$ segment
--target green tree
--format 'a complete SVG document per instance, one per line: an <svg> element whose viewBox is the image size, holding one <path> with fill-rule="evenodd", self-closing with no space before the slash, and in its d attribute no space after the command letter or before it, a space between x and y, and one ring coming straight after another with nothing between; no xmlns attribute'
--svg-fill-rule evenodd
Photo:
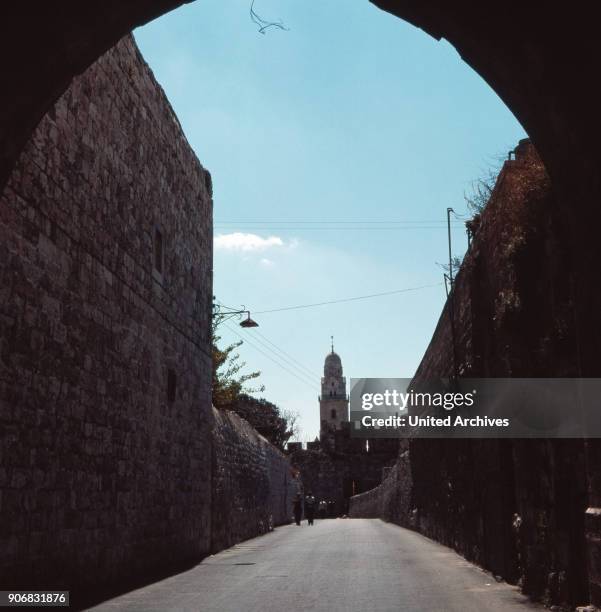
<svg viewBox="0 0 601 612"><path fill-rule="evenodd" d="M296 421L298 416L283 410L276 405L262 398L256 398L243 393L234 401L231 409L247 421L262 435L282 451L289 439L297 433Z"/></svg>
<svg viewBox="0 0 601 612"><path fill-rule="evenodd" d="M264 391L264 384L257 387L250 387L245 384L260 377L260 372L241 373L247 363L240 360L240 356L236 351L244 342L241 340L221 348L217 345L221 338L215 333L218 322L213 327L212 350L212 399L214 407L221 410L231 410L249 422L256 430L273 444L283 450L288 440L297 433L297 415L284 410L263 398L257 399L250 394Z"/></svg>
<svg viewBox="0 0 601 612"><path fill-rule="evenodd" d="M213 405L218 409L230 409L235 400L243 393L263 392L264 388L263 384L257 388L250 388L246 386L247 382L261 376L259 371L244 374L240 371L246 366L246 362L240 360L240 354L233 352L243 344L242 339L223 348L219 348L218 343L221 338L215 334L214 326L212 337L212 397Z"/></svg>

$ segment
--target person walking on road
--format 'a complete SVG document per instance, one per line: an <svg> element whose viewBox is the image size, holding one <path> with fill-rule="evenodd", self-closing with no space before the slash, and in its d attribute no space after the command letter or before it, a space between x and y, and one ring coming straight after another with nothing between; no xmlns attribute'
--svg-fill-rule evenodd
<svg viewBox="0 0 601 612"><path fill-rule="evenodd" d="M302 514L302 502L301 498L298 493L293 500L293 512L295 520L297 526L300 526L301 522Z"/></svg>
<svg viewBox="0 0 601 612"><path fill-rule="evenodd" d="M314 523L316 500L310 491L305 498L305 513L308 521L308 525L313 525Z"/></svg>
<svg viewBox="0 0 601 612"><path fill-rule="evenodd" d="M328 509L327 503L323 498L319 503L318 507L319 515L320 519L324 519L327 517L327 513Z"/></svg>

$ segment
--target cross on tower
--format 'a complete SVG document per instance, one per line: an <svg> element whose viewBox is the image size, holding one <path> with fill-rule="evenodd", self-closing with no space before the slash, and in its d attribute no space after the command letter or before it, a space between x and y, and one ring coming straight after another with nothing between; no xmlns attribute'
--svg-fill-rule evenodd
<svg viewBox="0 0 601 612"><path fill-rule="evenodd" d="M334 345L333 334L331 337L331 352L334 353Z"/></svg>

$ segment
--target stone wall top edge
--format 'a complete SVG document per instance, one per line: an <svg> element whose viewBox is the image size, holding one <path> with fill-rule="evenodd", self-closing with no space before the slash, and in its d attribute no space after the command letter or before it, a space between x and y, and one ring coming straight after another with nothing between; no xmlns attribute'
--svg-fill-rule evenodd
<svg viewBox="0 0 601 612"><path fill-rule="evenodd" d="M189 152L194 159L198 167L204 172L210 175L210 171L203 165L189 141L178 117L174 110L172 105L167 96L163 87L158 81L152 69L146 60L137 44L135 37L133 33L129 33L119 41L116 46L122 44L127 47L132 54L144 73L150 80L165 110L175 125L181 137L186 144Z"/></svg>
<svg viewBox="0 0 601 612"><path fill-rule="evenodd" d="M280 450L261 434L245 419L233 411L227 410L220 410L212 406L213 413L215 421L216 421L223 425L228 421L238 430L242 433L253 438L257 441L265 445L283 458L288 459L287 455Z"/></svg>

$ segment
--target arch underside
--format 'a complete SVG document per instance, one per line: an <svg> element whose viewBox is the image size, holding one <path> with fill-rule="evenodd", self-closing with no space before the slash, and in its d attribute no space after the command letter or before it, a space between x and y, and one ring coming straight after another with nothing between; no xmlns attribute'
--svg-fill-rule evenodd
<svg viewBox="0 0 601 612"><path fill-rule="evenodd" d="M481 75L508 105L531 136L556 183L563 184L577 172L591 174L599 157L595 145L599 131L597 116L599 96L593 87L600 65L593 25L596 21L582 9L571 13L545 4L544 11L538 3L486 3L467 0L450 3L443 0L372 0L375 5L413 24L438 39L444 38L454 45L465 61ZM132 0L126 3L113 0L82 2L68 0L60 3L39 3L35 10L27 3L5 3L3 8L0 61L2 65L3 91L0 107L0 183L4 184L19 152L43 115L68 86L73 76L81 72L129 31L183 4L182 0ZM578 156L578 169L570 160Z"/></svg>
<svg viewBox="0 0 601 612"><path fill-rule="evenodd" d="M437 39L446 38L457 50L463 59L486 80L517 117L532 139L548 169L569 237L575 325L578 337L578 373L583 376L601 375L601 325L601 285L598 281L601 244L597 234L601 225L601 181L599 177L599 96L597 82L601 67L594 5L583 6L528 3L496 3L468 0L371 0L375 6L415 25ZM131 30L185 3L180 0L66 0L56 3L5 2L0 10L0 65L3 89L0 98L0 187L4 187L23 148L46 112L77 76ZM593 441L588 448L589 506L601 509L601 447ZM589 530L596 539L601 528L594 525ZM345 23L341 8L340 25Z"/></svg>

